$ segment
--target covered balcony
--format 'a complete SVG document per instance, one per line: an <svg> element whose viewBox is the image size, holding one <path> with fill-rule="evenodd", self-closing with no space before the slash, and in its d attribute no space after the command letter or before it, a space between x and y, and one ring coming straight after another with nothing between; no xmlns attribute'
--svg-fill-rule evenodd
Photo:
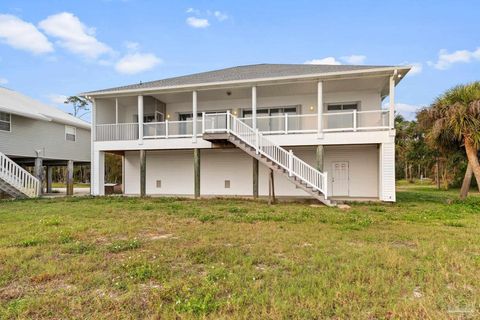
<svg viewBox="0 0 480 320"><path fill-rule="evenodd" d="M206 129L221 128L225 127L227 111L249 126L264 134L281 136L286 135L316 134L321 137L325 133L368 131L388 131L393 129L393 85L388 86L388 78L371 78L360 80L356 79L322 82L300 82L247 87L220 88L179 92L153 92L148 95L95 98L95 124L94 141L124 141L158 139L174 139L187 138L195 140L201 137ZM381 89L386 86L390 88L391 104L389 109L381 109L382 100L385 96Z"/></svg>

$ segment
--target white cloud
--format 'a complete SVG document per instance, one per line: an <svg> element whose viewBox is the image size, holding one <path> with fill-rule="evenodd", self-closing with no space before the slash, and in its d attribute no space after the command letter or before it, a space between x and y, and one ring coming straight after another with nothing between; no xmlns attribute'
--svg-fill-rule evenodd
<svg viewBox="0 0 480 320"><path fill-rule="evenodd" d="M200 15L200 11L197 9L190 7L191 8L187 8L186 13L194 14L199 15Z"/></svg>
<svg viewBox="0 0 480 320"><path fill-rule="evenodd" d="M428 64L440 70L444 70L449 68L452 64L459 63L468 63L474 60L480 60L480 48L478 48L474 51L464 50L458 50L451 53L444 49L440 50L437 62L428 62Z"/></svg>
<svg viewBox="0 0 480 320"><path fill-rule="evenodd" d="M227 14L220 11L214 11L213 14L218 20L219 21L223 21L228 19L230 17Z"/></svg>
<svg viewBox="0 0 480 320"><path fill-rule="evenodd" d="M341 62L335 59L337 58L333 57L327 57L325 58L319 59L315 59L309 60L304 62L304 64L316 64L333 65L341 65Z"/></svg>
<svg viewBox="0 0 480 320"><path fill-rule="evenodd" d="M403 116L407 120L413 120L417 117L416 116L417 111L421 109L423 107L420 105L415 105L403 103L395 103L395 108L397 112ZM383 105L383 108L388 109L389 105L388 103L387 103Z"/></svg>
<svg viewBox="0 0 480 320"><path fill-rule="evenodd" d="M131 41L125 41L124 44L127 49L130 50L134 51L138 50L140 46L139 43Z"/></svg>
<svg viewBox="0 0 480 320"><path fill-rule="evenodd" d="M340 57L340 59L348 64L359 65L364 64L365 61L367 57L364 55L349 55L351 56L346 56Z"/></svg>
<svg viewBox="0 0 480 320"><path fill-rule="evenodd" d="M0 14L0 40L14 48L31 52L35 54L47 53L54 51L53 45L49 41L46 36L42 33L31 23L24 21L13 15Z"/></svg>
<svg viewBox="0 0 480 320"><path fill-rule="evenodd" d="M423 67L422 63L410 63L412 64L408 64L412 67L411 69L408 73L408 75L415 75L421 73L423 71Z"/></svg>
<svg viewBox="0 0 480 320"><path fill-rule="evenodd" d="M9 82L8 79L4 78L0 78L0 85L4 85L8 83Z"/></svg>
<svg viewBox="0 0 480 320"><path fill-rule="evenodd" d="M304 62L304 64L314 64L335 65L339 65L343 64L342 62L349 64L363 64L365 61L367 57L363 55L352 55L348 56L343 56L337 59L338 58L332 57L332 56L319 59L314 59Z"/></svg>
<svg viewBox="0 0 480 320"><path fill-rule="evenodd" d="M190 26L194 28L205 28L209 26L210 25L208 19L193 17L189 17L186 19L186 23Z"/></svg>
<svg viewBox="0 0 480 320"><path fill-rule="evenodd" d="M96 59L101 55L112 51L107 45L99 41L95 37L95 29L88 27L80 21L80 19L71 13L63 12L48 17L39 23L39 27L48 35L59 39L58 41L59 45L76 54L78 54L88 58Z"/></svg>
<svg viewBox="0 0 480 320"><path fill-rule="evenodd" d="M162 62L162 60L153 54L149 53L145 54L139 53L132 53L124 56L115 64L115 68L117 72L125 74L134 74L149 70L153 68Z"/></svg>
<svg viewBox="0 0 480 320"><path fill-rule="evenodd" d="M65 100L66 102L67 97L66 95L56 94L51 94L47 96L50 102L57 105L60 104L64 104Z"/></svg>

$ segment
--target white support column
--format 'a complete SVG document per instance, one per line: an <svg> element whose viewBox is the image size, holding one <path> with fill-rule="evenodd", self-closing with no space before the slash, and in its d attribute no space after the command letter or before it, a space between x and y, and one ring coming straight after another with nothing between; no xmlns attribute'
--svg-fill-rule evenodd
<svg viewBox="0 0 480 320"><path fill-rule="evenodd" d="M91 181L92 195L100 196L104 194L104 186L105 164L105 156L103 151L95 151L94 149L93 156L91 166Z"/></svg>
<svg viewBox="0 0 480 320"><path fill-rule="evenodd" d="M90 163L90 194L93 195L94 193L94 179L95 177L93 168L94 160L94 148L96 137L96 103L94 98L91 98L92 103L91 124L91 133L90 137L91 143L90 148L91 146L90 154L91 152Z"/></svg>
<svg viewBox="0 0 480 320"><path fill-rule="evenodd" d="M397 71L395 69L394 75L390 77L389 82L389 126L392 131L394 128L395 108L395 76L397 75Z"/></svg>
<svg viewBox="0 0 480 320"><path fill-rule="evenodd" d="M319 139L323 138L323 87L323 81L319 81L317 84L317 136Z"/></svg>
<svg viewBox="0 0 480 320"><path fill-rule="evenodd" d="M197 91L193 91L192 94L192 122L193 120L192 126L193 142L196 143L197 141L197 134L196 136L197 130Z"/></svg>
<svg viewBox="0 0 480 320"><path fill-rule="evenodd" d="M119 115L118 109L119 105L118 104L118 98L115 98L115 125L116 123L115 130L115 139L117 140L119 139L119 135L118 118L118 113Z"/></svg>
<svg viewBox="0 0 480 320"><path fill-rule="evenodd" d="M144 96L140 95L138 97L138 117L139 135L138 133L139 144L143 144L143 134L144 130L143 126L144 112L144 104L143 97Z"/></svg>
<svg viewBox="0 0 480 320"><path fill-rule="evenodd" d="M252 128L255 129L257 128L257 90L256 86L253 86L252 89Z"/></svg>
<svg viewBox="0 0 480 320"><path fill-rule="evenodd" d="M115 124L118 124L118 117L119 113L118 111L119 107L118 98L115 98Z"/></svg>

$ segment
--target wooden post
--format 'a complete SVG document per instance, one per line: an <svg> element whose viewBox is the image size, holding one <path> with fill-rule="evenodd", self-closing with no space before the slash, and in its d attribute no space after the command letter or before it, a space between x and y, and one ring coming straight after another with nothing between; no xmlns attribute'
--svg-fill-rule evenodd
<svg viewBox="0 0 480 320"><path fill-rule="evenodd" d="M74 187L73 178L74 168L74 164L73 160L68 160L67 167L67 195L73 195L73 185Z"/></svg>
<svg viewBox="0 0 480 320"><path fill-rule="evenodd" d="M43 174L43 159L39 157L38 156L35 160L34 174L37 179L39 179L40 183L39 182L40 188L40 194L44 193L43 192L44 175Z"/></svg>
<svg viewBox="0 0 480 320"><path fill-rule="evenodd" d="M258 198L259 194L259 187L258 189L259 183L258 184L259 178L259 162L256 158L252 158L253 160L253 197L254 199Z"/></svg>
<svg viewBox="0 0 480 320"><path fill-rule="evenodd" d="M199 198L200 196L200 149L196 148L193 150L194 162L194 195L195 199Z"/></svg>
<svg viewBox="0 0 480 320"><path fill-rule="evenodd" d="M46 183L46 193L52 193L52 168L51 166L47 166L46 169L47 176Z"/></svg>
<svg viewBox="0 0 480 320"><path fill-rule="evenodd" d="M145 197L146 195L146 150L142 150L144 149L140 150L140 195L141 197Z"/></svg>
<svg viewBox="0 0 480 320"><path fill-rule="evenodd" d="M274 178L274 174L273 169L270 169L269 176L269 199L268 204L275 204L276 200L275 197Z"/></svg>
<svg viewBox="0 0 480 320"><path fill-rule="evenodd" d="M324 168L324 146L322 145L318 145L316 149L316 169L321 172L323 172Z"/></svg>

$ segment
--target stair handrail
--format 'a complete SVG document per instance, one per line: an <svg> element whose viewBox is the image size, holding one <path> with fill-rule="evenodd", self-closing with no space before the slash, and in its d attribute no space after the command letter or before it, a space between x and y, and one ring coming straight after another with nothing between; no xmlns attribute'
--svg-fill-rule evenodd
<svg viewBox="0 0 480 320"><path fill-rule="evenodd" d="M4 154L0 152L0 177L6 182L29 197L38 197L40 190L40 181L34 176L17 164L12 160Z"/></svg>
<svg viewBox="0 0 480 320"><path fill-rule="evenodd" d="M225 116L225 128L203 128L203 133L224 131L232 134L248 145L255 149L256 153L266 157L280 166L288 172L289 176L294 176L313 188L318 190L323 194L325 199L327 199L328 193L328 180L326 172L321 172L290 152L275 143L260 133L258 129L254 129L239 119L228 111L226 113L206 114L202 113L202 123L206 123L206 117L221 117ZM219 122L211 121L213 125Z"/></svg>

